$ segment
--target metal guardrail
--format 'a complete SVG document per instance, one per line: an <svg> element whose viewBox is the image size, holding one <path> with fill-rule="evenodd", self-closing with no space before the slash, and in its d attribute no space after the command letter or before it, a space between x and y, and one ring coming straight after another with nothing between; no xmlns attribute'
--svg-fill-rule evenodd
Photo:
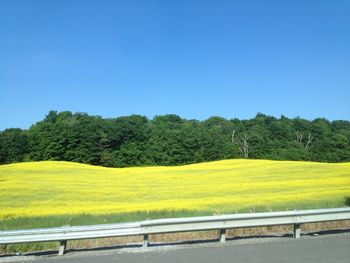
<svg viewBox="0 0 350 263"><path fill-rule="evenodd" d="M295 239L300 237L300 228L301 224L317 222L343 220L350 220L350 208L336 208L334 209L327 209L296 211L273 212L259 213L234 214L228 215L179 218L149 220L129 223L111 224L83 226L66 226L55 228L0 231L0 244L9 244L35 242L56 241L60 241L59 255L63 255L65 251L68 240L89 239L96 238L144 235L144 240L143 247L147 247L149 243L148 235L154 234L210 230L220 230L220 241L225 243L226 233L226 229L265 226L280 225L294 225L293 235Z"/></svg>

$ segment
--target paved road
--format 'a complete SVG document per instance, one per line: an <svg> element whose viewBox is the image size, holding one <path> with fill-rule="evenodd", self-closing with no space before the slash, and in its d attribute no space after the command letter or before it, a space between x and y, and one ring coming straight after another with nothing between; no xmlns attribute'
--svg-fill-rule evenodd
<svg viewBox="0 0 350 263"><path fill-rule="evenodd" d="M157 247L157 246L144 249L139 248L104 251L94 251L69 253L61 257L56 256L44 257L39 257L34 260L27 257L16 262L37 263L76 263L80 262L89 263L107 263L114 262L137 263L149 262L156 263L164 262L169 263L176 263L183 262L194 263L198 262L205 263L237 262L248 263L257 263L264 262L273 263L278 262L289 263L293 262L322 263L350 263L350 233L343 234L328 236L308 237L304 237L299 240L295 240L287 238L277 238L265 240L252 240L230 241L223 244L214 243L185 246ZM0 262L5 262L3 257Z"/></svg>

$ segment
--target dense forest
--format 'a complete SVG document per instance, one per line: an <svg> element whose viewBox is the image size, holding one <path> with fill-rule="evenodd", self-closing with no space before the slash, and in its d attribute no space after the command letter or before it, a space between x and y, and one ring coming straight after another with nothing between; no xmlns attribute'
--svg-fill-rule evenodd
<svg viewBox="0 0 350 263"><path fill-rule="evenodd" d="M27 161L54 160L61 160L113 167L160 165L177 165L233 158L271 159L278 160L304 160L326 162L343 162L350 161L350 122L341 120L331 121L321 118L310 121L300 118L287 118L283 116L277 118L259 113L254 118L247 120L233 119L229 120L219 117L212 117L203 121L185 119L173 114L156 116L151 120L143 116L137 115L105 119L99 116L90 116L84 113L78 113L50 111L43 120L33 125L27 130L12 128L0 131L0 164Z"/></svg>

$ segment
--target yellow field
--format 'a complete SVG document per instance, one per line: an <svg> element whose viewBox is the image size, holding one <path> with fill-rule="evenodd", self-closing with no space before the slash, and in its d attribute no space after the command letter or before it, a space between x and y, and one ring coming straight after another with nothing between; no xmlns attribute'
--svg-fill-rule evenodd
<svg viewBox="0 0 350 263"><path fill-rule="evenodd" d="M12 164L0 166L0 219L6 219L24 217L59 215L100 214L117 214L131 212L147 212L168 210L177 211L207 211L211 213L222 213L244 211L257 209L262 210L269 210L303 208L318 208L344 205L346 198L350 197L350 163L333 164L323 163L279 161L251 160L226 160L221 161L174 167L116 168L107 168L75 163L50 161Z"/></svg>

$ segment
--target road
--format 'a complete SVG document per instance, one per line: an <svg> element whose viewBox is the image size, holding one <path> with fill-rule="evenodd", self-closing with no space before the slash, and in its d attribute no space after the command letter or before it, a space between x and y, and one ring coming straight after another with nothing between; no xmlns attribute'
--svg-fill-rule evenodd
<svg viewBox="0 0 350 263"><path fill-rule="evenodd" d="M134 263L134 262L141 263L147 262L158 263L162 262L171 263L198 263L196 262L207 263L235 262L254 263L266 262L273 263L277 262L290 263L294 262L321 263L350 263L350 233L334 235L311 237L303 237L299 240L294 240L290 238L273 238L261 239L235 240L229 241L224 244L216 243L205 243L193 245L169 246L155 246L144 249L138 248L119 249L96 251L90 251L72 252L60 257L56 256L24 257L0 258L0 262L53 263L76 263L80 262L89 263L109 263L113 262Z"/></svg>

